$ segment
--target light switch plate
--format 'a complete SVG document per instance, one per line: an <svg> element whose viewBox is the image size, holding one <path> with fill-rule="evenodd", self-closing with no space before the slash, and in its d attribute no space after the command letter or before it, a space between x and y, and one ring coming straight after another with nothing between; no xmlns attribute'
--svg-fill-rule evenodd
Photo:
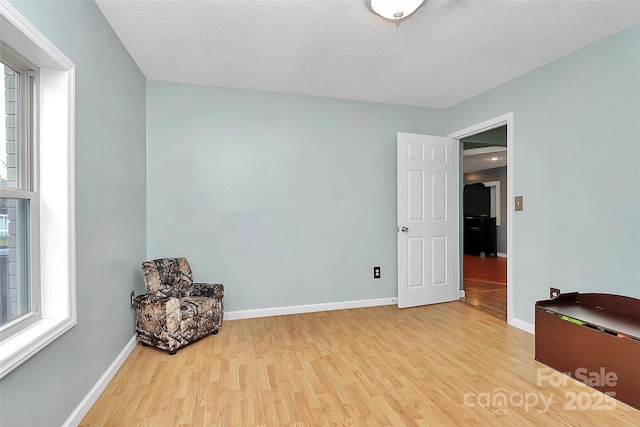
<svg viewBox="0 0 640 427"><path fill-rule="evenodd" d="M515 196L515 211L523 211L523 196Z"/></svg>

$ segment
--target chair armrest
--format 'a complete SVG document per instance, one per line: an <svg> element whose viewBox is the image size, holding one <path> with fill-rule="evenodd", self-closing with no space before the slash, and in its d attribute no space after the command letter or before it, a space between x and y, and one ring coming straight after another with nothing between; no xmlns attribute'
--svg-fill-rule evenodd
<svg viewBox="0 0 640 427"><path fill-rule="evenodd" d="M200 283L193 282L191 286L191 296L199 296L212 297L218 300L222 300L224 293L224 284Z"/></svg>
<svg viewBox="0 0 640 427"><path fill-rule="evenodd" d="M161 328L171 331L179 331L181 316L180 309L181 305L179 299L174 297L160 297L154 294L144 294L136 297L134 301L134 307L136 312L137 322L138 326L154 324ZM142 329L153 330L148 325Z"/></svg>

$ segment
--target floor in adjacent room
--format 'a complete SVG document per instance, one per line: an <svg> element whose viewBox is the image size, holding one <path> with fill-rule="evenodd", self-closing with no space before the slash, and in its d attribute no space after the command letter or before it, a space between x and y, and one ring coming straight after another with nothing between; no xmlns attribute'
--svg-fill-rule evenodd
<svg viewBox="0 0 640 427"><path fill-rule="evenodd" d="M470 305L496 318L506 321L507 315L506 311L507 303L507 259L500 257L482 257L465 254L463 262L464 264L463 271L465 296L459 300Z"/></svg>

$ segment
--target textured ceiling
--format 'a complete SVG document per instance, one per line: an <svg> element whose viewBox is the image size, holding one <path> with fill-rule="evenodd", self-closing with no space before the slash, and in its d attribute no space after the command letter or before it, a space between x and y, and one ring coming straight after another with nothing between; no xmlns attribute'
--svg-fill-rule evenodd
<svg viewBox="0 0 640 427"><path fill-rule="evenodd" d="M377 102L444 108L454 105L640 21L640 0L563 0L549 1L527 0L431 0L411 17L397 26L371 14L363 0L212 0L206 1L98 0L98 5L144 74L149 79Z"/></svg>

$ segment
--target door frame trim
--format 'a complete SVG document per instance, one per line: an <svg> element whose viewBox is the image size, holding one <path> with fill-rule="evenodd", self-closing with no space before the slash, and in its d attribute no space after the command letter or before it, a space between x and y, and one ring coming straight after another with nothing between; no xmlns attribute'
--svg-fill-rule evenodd
<svg viewBox="0 0 640 427"><path fill-rule="evenodd" d="M513 111L502 115L468 127L458 131L448 134L448 137L454 141L454 151L453 156L457 171L455 180L458 181L456 187L459 193L461 168L460 160L462 147L460 141L461 139L506 125L507 127L507 252L508 256L507 269L507 323L513 326L520 327L514 324L513 311L513 292L514 286L513 267L514 261L513 236L513 203L514 197L513 158L514 154L513 133ZM455 269L456 281L460 283L461 272L460 268L461 264L460 248L463 247L460 241L460 209L461 203L459 194L454 207L454 221L458 226L455 231L458 252Z"/></svg>

